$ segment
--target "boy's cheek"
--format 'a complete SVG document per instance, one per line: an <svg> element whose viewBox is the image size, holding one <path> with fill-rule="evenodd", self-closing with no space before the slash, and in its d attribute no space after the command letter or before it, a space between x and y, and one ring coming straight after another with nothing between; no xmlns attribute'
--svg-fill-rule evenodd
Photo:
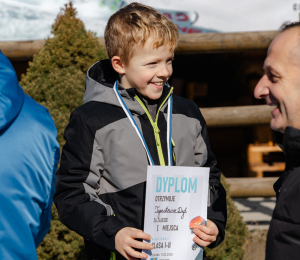
<svg viewBox="0 0 300 260"><path fill-rule="evenodd" d="M172 63L170 64L168 64L167 67L168 70L170 75L171 76L173 72L173 67Z"/></svg>
<svg viewBox="0 0 300 260"><path fill-rule="evenodd" d="M153 73L149 74L151 73L144 73L142 76L140 81L141 85L146 86L153 80Z"/></svg>
<svg viewBox="0 0 300 260"><path fill-rule="evenodd" d="M170 74L168 78L168 79L172 76L173 72L173 68L170 72Z"/></svg>

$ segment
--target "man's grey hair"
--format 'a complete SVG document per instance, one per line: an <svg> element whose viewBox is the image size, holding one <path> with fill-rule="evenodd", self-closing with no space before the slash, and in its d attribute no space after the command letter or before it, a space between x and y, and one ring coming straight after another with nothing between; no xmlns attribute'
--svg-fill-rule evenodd
<svg viewBox="0 0 300 260"><path fill-rule="evenodd" d="M300 29L300 22L286 22L282 24L279 30L279 32L283 32L287 30L295 27L299 27Z"/></svg>

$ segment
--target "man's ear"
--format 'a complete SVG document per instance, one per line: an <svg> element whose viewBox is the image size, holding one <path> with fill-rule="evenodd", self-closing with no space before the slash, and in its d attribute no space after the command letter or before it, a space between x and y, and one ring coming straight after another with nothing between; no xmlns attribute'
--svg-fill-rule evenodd
<svg viewBox="0 0 300 260"><path fill-rule="evenodd" d="M118 56L113 56L111 59L111 63L113 68L117 73L121 74L125 74L125 68L123 62L122 62L120 57Z"/></svg>

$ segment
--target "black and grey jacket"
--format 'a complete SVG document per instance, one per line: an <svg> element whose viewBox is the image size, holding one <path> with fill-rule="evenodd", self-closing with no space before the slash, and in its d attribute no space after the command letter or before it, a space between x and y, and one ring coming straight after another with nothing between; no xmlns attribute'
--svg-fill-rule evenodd
<svg viewBox="0 0 300 260"><path fill-rule="evenodd" d="M266 255L266 260L279 260L286 259L290 260L299 259L300 255L300 130L291 127L287 127L283 136L278 134L279 143L285 153L286 159L286 167L284 172L274 185L274 189L276 193L277 199L276 205L273 214L267 238Z"/></svg>
<svg viewBox="0 0 300 260"><path fill-rule="evenodd" d="M66 143L63 149L60 167L57 173L56 192L54 200L59 212L60 220L68 227L84 237L89 259L109 259L111 251L115 251L115 234L124 227L132 227L143 229L145 194L145 185L148 162L146 153L139 138L118 102L112 87L118 76L112 68L109 61L105 60L94 64L87 73L86 88L84 99L84 104L73 111L68 125L65 130ZM205 120L194 103L178 96L173 96L172 127L172 138L175 143L174 150L177 166L210 167L210 173L211 205L208 209L208 218L216 223L220 231L217 240L210 247L215 247L223 241L225 235L226 213L226 193L220 182L220 171L215 167L216 159L210 148ZM155 164L159 166L159 161L153 129L148 118L140 105L133 97L136 93L134 89L124 89L119 86L119 91L143 134ZM164 157L167 158L167 124L166 120L167 108L166 102L158 112L158 122L159 134ZM159 101L158 108L169 93L167 87ZM117 259L124 259L121 255L117 255Z"/></svg>

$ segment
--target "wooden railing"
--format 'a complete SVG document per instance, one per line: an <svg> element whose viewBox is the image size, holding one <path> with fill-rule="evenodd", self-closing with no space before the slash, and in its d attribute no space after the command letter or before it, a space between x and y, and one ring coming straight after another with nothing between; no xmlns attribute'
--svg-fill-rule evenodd
<svg viewBox="0 0 300 260"><path fill-rule="evenodd" d="M194 53L217 52L239 51L250 50L260 50L267 49L274 38L278 32L274 31L264 31L260 32L253 32L231 33L217 33L195 34L186 34L180 35L179 40L177 53Z"/></svg>
<svg viewBox="0 0 300 260"><path fill-rule="evenodd" d="M223 127L242 126L262 124L269 124L272 117L271 112L274 107L271 107L267 105L257 105L255 106L246 106L228 107L206 108L200 108L201 111L206 121L208 127Z"/></svg>
<svg viewBox="0 0 300 260"><path fill-rule="evenodd" d="M251 50L266 50L278 32L274 31L264 31L262 32L227 33L216 33L184 34L180 35L177 49L175 50L177 54L201 53L214 52L225 52ZM30 60L34 54L38 53L45 43L45 40L36 40L32 41L24 41L4 42L0 42L0 49L9 59L20 60ZM99 38L100 43L104 45L104 38Z"/></svg>
<svg viewBox="0 0 300 260"><path fill-rule="evenodd" d="M230 193L231 197L271 197L275 196L275 191L273 190L273 186L274 182L279 178L275 177L255 178L249 178L246 177L242 178L228 178L226 179L230 186Z"/></svg>

